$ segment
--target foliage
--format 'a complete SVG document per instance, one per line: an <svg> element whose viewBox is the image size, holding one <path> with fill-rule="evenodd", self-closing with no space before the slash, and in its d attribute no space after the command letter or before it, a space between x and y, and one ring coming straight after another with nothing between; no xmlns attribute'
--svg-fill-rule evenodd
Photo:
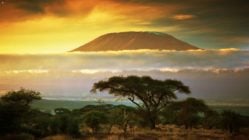
<svg viewBox="0 0 249 140"><path fill-rule="evenodd" d="M29 115L24 118L23 127L24 131L28 133L32 134L37 137L41 137L52 134L50 128L51 121L52 119L52 115L48 113L42 112L38 110L34 110L34 109L29 112Z"/></svg>
<svg viewBox="0 0 249 140"><path fill-rule="evenodd" d="M241 119L241 115L238 114L234 112L227 110L226 110L222 112L221 117L222 128L229 131L231 133L238 132L242 124Z"/></svg>
<svg viewBox="0 0 249 140"><path fill-rule="evenodd" d="M138 115L136 114L137 110L136 110L132 107L125 106L123 105L118 105L120 106L116 106L110 111L109 118L109 123L111 123L111 125L116 125L123 130L124 134L128 133L127 132L128 127L131 127L137 124L138 119Z"/></svg>
<svg viewBox="0 0 249 140"><path fill-rule="evenodd" d="M202 125L207 128L209 129L216 128L220 128L221 126L221 115L217 112L213 110L209 109L206 111L205 112L205 116L202 121Z"/></svg>
<svg viewBox="0 0 249 140"><path fill-rule="evenodd" d="M80 131L79 127L80 125L81 119L79 115L75 115L72 111L69 110L64 108L59 108L55 109L55 111L56 114L52 117L51 128L52 133L57 134L67 134L76 137L80 136Z"/></svg>
<svg viewBox="0 0 249 140"><path fill-rule="evenodd" d="M37 100L41 99L40 94L39 92L31 91L33 90L20 89L22 90L15 91L11 91L9 92L5 95L0 98L0 132L1 134L16 133L20 131L21 131L23 124L24 126L24 121L26 116L29 116L30 112L30 104L33 100Z"/></svg>
<svg viewBox="0 0 249 140"><path fill-rule="evenodd" d="M177 111L172 104L174 103L171 103L171 104L164 108L160 113L160 122L163 124L176 124L177 122Z"/></svg>
<svg viewBox="0 0 249 140"><path fill-rule="evenodd" d="M108 122L108 118L106 114L102 112L98 111L89 111L91 112L87 112L84 116L84 122L87 126L91 128L93 133L95 134L99 132L100 132L101 128L101 127L102 124L106 124Z"/></svg>
<svg viewBox="0 0 249 140"><path fill-rule="evenodd" d="M167 118L170 123L169 119L172 122L174 122L185 126L185 128L191 128L199 123L202 117L208 108L205 103L201 100L200 100L193 98L187 98L186 100L175 102L173 102L163 111ZM171 114L168 114L169 113Z"/></svg>
<svg viewBox="0 0 249 140"><path fill-rule="evenodd" d="M17 91L11 91L9 92L5 95L1 97L1 100L4 102L12 104L12 103L14 104L18 104L22 105L29 106L31 102L35 100L39 100L41 99L40 94L41 93L32 90L22 89L21 89Z"/></svg>

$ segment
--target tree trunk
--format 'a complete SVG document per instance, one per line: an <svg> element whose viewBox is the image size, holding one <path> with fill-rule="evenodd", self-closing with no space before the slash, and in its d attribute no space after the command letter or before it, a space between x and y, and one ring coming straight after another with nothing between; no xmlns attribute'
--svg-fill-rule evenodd
<svg viewBox="0 0 249 140"><path fill-rule="evenodd" d="M155 129L156 127L156 123L154 118L150 118L149 123L150 129Z"/></svg>
<svg viewBox="0 0 249 140"><path fill-rule="evenodd" d="M150 129L155 129L156 127L157 113L156 111L152 111L148 113L148 117L149 125Z"/></svg>
<svg viewBox="0 0 249 140"><path fill-rule="evenodd" d="M126 121L123 126L123 132L126 136L127 133L128 121Z"/></svg>
<svg viewBox="0 0 249 140"><path fill-rule="evenodd" d="M148 117L149 117L149 121L148 119L149 123L149 125L150 129L155 129L156 127L156 117L157 119L156 114L152 114L150 113Z"/></svg>

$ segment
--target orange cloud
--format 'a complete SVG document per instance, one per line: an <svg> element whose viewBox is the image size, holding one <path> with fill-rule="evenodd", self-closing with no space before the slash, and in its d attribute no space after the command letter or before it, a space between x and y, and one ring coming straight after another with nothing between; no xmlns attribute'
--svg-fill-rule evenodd
<svg viewBox="0 0 249 140"><path fill-rule="evenodd" d="M146 5L134 3L125 3L113 0L83 0L85 1L77 0L45 0L44 2L34 3L34 5L30 5L27 0L23 0L22 2L14 3L9 2L0 9L2 11L0 16L2 20L0 20L1 31L0 40L1 44L0 53L49 53L64 52L80 46L85 43L102 34L113 32L118 32L130 30L134 31L153 30L159 30L146 25L150 25L152 20L162 17L171 13L179 7L160 5ZM166 30L172 30L169 26Z"/></svg>
<svg viewBox="0 0 249 140"><path fill-rule="evenodd" d="M174 15L172 18L176 20L187 20L192 19L197 17L195 15L187 14L176 14L178 15Z"/></svg>
<svg viewBox="0 0 249 140"><path fill-rule="evenodd" d="M10 0L3 4L0 8L0 22L8 22L19 21L36 18L40 18L44 16L57 16L61 17L76 16L87 16L91 11L95 9L99 9L103 11L108 11L117 14L129 17L141 19L153 19L167 15L174 12L182 6L174 4L151 5L138 3L134 3L112 0L83 0L85 1L77 0L51 0L37 1L33 0L31 1L25 0L19 1L21 0Z"/></svg>
<svg viewBox="0 0 249 140"><path fill-rule="evenodd" d="M192 0L189 2L183 3L176 0L175 2L163 1L153 1L145 0L143 1L131 0L48 0L5 0L6 2L0 6L0 40L1 44L0 53L46 53L63 52L80 46L85 43L102 34L111 32L134 31L153 31L166 32L177 37L190 38L193 43L203 47L209 47L210 42L219 42L220 44L229 42L229 47L237 47L232 44L240 43L248 44L248 37L246 31L242 25L236 26L226 24L222 24L218 25L213 23L219 23L219 19L212 21L209 20L215 17L208 18L210 14L209 12L198 13L197 10L202 9L209 8L208 1L197 3ZM193 41L194 35L205 34L205 40L211 37L225 37L216 41L206 41L207 43L200 43L197 39ZM220 23L232 23L236 25L240 23L232 21L228 18L229 22L223 21ZM234 37L233 32L241 32L241 37ZM232 35L233 39L227 38L228 34ZM180 14L187 9L188 13ZM219 13L223 11L219 11L213 11ZM247 18L238 18L244 20ZM245 14L237 14L240 15L247 15ZM193 15L197 13L199 15Z"/></svg>

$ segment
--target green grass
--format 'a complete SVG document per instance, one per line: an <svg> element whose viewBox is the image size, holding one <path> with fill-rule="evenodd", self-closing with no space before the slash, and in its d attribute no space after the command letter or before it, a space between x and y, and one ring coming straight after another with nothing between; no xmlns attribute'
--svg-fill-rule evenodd
<svg viewBox="0 0 249 140"><path fill-rule="evenodd" d="M110 102L112 101L108 102L88 101L79 101L61 100L48 100L44 99L42 100L36 101L32 103L32 107L46 112L52 112L54 109L59 108L66 108L72 110L81 108L87 105L91 105L106 104L115 104L113 105L123 104L131 106L133 106L133 104L132 103L124 102L114 102L116 101ZM219 112L220 112L223 110L229 110L234 111L240 114L249 116L249 107L247 106L234 106L216 105L211 105L210 107L215 110Z"/></svg>
<svg viewBox="0 0 249 140"><path fill-rule="evenodd" d="M213 105L209 107L211 107L211 108L218 112L222 112L224 110L229 110L239 113L239 114L249 116L249 106L232 106L218 105Z"/></svg>
<svg viewBox="0 0 249 140"><path fill-rule="evenodd" d="M42 111L49 112L50 112L57 108L66 108L71 110L76 109L82 108L83 107L87 105L91 105L106 104L115 104L113 105L123 104L131 106L133 104L130 104L126 102L114 102L116 101L110 102L106 102L90 101L78 101L62 100L51 100L41 99L43 100L36 101L31 104L32 108L38 109Z"/></svg>

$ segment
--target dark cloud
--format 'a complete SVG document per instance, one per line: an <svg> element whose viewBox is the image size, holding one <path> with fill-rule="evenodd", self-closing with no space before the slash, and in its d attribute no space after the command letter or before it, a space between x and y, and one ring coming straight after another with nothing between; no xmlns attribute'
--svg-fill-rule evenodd
<svg viewBox="0 0 249 140"><path fill-rule="evenodd" d="M147 0L116 0L124 4L126 3L150 6L156 8L164 6L164 5L179 6L180 8L172 12L171 15L167 15L156 18L150 20L150 24L147 26L160 27L166 27L175 26L180 27L180 31L172 31L171 33L176 36L181 38L189 40L194 44L200 47L208 48L223 47L233 47L248 48L249 42L249 25L248 27L249 19L248 17L249 13L249 0L184 0L186 1L178 0L153 0L155 1ZM181 20L177 20L176 16L181 17ZM185 17L184 19L183 15L188 15L188 18ZM195 18L189 18L190 16ZM166 11L168 9L163 9Z"/></svg>
<svg viewBox="0 0 249 140"><path fill-rule="evenodd" d="M35 13L44 13L45 11L45 6L47 5L56 3L57 4L62 4L66 1L64 0L10 0L6 1L10 4L11 4L18 9L20 9L28 12Z"/></svg>
<svg viewBox="0 0 249 140"><path fill-rule="evenodd" d="M0 23L8 23L6 24L12 23L18 21L30 20L30 19L42 17L43 15L50 14L60 16L63 14L65 14L68 12L65 6L65 4L66 0L5 0L3 4L0 7Z"/></svg>
<svg viewBox="0 0 249 140"><path fill-rule="evenodd" d="M70 1L72 0L6 0L5 3L0 6L0 23L10 23L18 21L31 20L35 18L40 18L44 16L51 16L65 17L69 17L73 15L80 15L84 16L88 14L97 4L92 4L95 3L88 0L85 1L77 0Z"/></svg>
<svg viewBox="0 0 249 140"><path fill-rule="evenodd" d="M201 1L192 0L184 2L185 7L176 11L175 10L175 15L180 14L187 14L195 16L195 18L188 20L176 20L170 17L163 17L155 20L151 22L154 26L160 26L164 27L177 25L182 28L177 34L185 34L185 36L197 36L201 37L207 42L213 42L214 47L218 46L225 47L248 46L249 32L249 28L248 24L249 22L249 18L246 16L249 15L249 1L243 0L234 1L220 0L208 0ZM203 45L208 48L212 47L209 43L206 45L202 42L200 44L197 38L195 42L197 44ZM177 0L173 2L177 5Z"/></svg>

